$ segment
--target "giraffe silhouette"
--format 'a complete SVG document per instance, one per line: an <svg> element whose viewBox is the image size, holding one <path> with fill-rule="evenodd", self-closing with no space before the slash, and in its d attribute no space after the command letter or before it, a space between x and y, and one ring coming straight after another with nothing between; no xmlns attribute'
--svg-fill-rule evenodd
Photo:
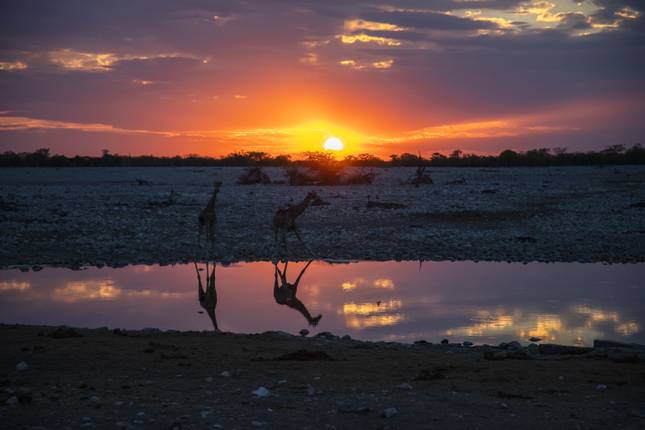
<svg viewBox="0 0 645 430"><path fill-rule="evenodd" d="M293 205L289 204L285 207L278 208L274 216L273 223L274 238L279 255L283 248L288 252L286 238L287 232L293 232L299 241L305 248L310 255L312 253L302 239L299 229L296 223L297 219L307 208L312 202L319 198L315 191L310 191L305 197L301 203Z"/></svg>
<svg viewBox="0 0 645 430"><path fill-rule="evenodd" d="M198 298L200 306L202 307L209 317L212 323L214 331L219 332L219 330L215 311L217 304L217 293L215 283L216 278L215 277L216 263L212 262L212 270L209 269L209 264L207 260L206 265L206 288L203 286L199 268L197 262L194 263L198 281Z"/></svg>
<svg viewBox="0 0 645 430"><path fill-rule="evenodd" d="M323 315L319 315L313 318L307 308L297 297L297 292L298 286L305 272L313 260L309 260L301 271L296 279L294 283L288 283L287 276L288 261L284 263L283 271L278 266L278 262L274 262L274 296L276 303L287 306L301 313L310 326L317 326Z"/></svg>

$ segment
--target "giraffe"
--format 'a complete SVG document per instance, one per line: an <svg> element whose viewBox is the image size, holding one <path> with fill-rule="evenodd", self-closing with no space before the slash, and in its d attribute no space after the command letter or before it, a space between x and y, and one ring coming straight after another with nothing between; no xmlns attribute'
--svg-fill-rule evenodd
<svg viewBox="0 0 645 430"><path fill-rule="evenodd" d="M306 196L301 203L295 205L289 204L285 207L279 207L274 216L273 223L274 239L278 248L278 253L281 251L283 246L287 250L286 236L287 232L294 232L297 238L307 251L311 254L310 250L301 238L299 230L296 224L297 219L306 209L312 202L319 198L315 191L310 191Z"/></svg>
<svg viewBox="0 0 645 430"><path fill-rule="evenodd" d="M215 286L215 273L216 263L213 261L212 271L209 271L209 265L207 260L206 265L206 290L204 290L197 262L194 263L198 281L198 298L200 305L206 312L211 320L214 331L219 332L215 311L217 303L217 294Z"/></svg>
<svg viewBox="0 0 645 430"><path fill-rule="evenodd" d="M278 267L278 262L274 263L274 298L276 302L281 305L285 305L301 313L307 321L309 325L314 327L317 326L322 316L320 313L317 317L312 317L307 308L297 297L297 289L300 281L305 272L313 260L309 260L296 279L294 283L289 283L287 280L287 273L288 261L285 263L282 272Z"/></svg>
<svg viewBox="0 0 645 430"><path fill-rule="evenodd" d="M198 224L199 228L198 235L198 243L201 239L202 232L205 232L207 241L210 245L212 250L214 244L216 221L216 217L215 204L219 190L222 184L220 181L215 181L212 195L205 208L200 213L198 219Z"/></svg>

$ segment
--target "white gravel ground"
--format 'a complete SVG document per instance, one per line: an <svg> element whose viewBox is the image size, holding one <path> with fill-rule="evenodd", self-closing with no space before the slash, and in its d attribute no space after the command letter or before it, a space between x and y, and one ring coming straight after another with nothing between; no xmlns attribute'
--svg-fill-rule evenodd
<svg viewBox="0 0 645 430"><path fill-rule="evenodd" d="M68 267L185 262L207 256L206 247L196 250L196 216L208 200L214 179L224 181L218 202L218 242L215 255L222 261L250 261L276 258L271 223L276 208L292 199L298 202L312 188L331 205L310 207L300 219L301 231L317 259L408 260L447 260L645 262L645 166L609 166L605 167L519 168L488 169L470 168L438 168L430 170L435 184L416 188L402 183L415 169L374 169L378 176L373 186L293 187L285 185L236 186L241 168L136 168L0 169L0 267L51 265ZM405 204L403 209L366 208L368 199ZM289 247L291 257L304 259L308 253L293 240ZM172 189L179 195L175 204L161 208L155 203L164 202ZM284 179L282 169L265 169L274 181ZM447 184L463 176L466 185ZM137 179L148 181L151 185L139 185Z"/></svg>

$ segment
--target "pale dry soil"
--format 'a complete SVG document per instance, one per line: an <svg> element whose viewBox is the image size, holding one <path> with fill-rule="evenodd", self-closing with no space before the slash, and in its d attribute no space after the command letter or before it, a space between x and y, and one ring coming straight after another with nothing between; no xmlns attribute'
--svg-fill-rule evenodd
<svg viewBox="0 0 645 430"><path fill-rule="evenodd" d="M525 429L636 429L645 427L645 364L641 363L616 363L606 359L572 355L544 356L527 360L483 360L483 352L492 348L451 345L407 345L296 337L278 333L246 335L204 333L130 332L115 334L109 330L75 330L83 337L51 338L54 327L0 326L0 367L1 371L0 421L5 429L113 428L146 429L249 429L478 429L500 428ZM275 361L278 356L300 350L327 355L333 360ZM251 393L264 386L269 394L262 398ZM389 418L383 415L387 408L396 408Z"/></svg>
<svg viewBox="0 0 645 430"><path fill-rule="evenodd" d="M627 262L645 262L645 166L592 167L508 168L492 169L468 168L437 168L429 170L435 183L417 188L403 183L415 170L406 168L374 169L377 175L374 185L323 187L292 187L282 184L244 186L235 184L242 168L126 168L0 169L0 268L48 265L71 267L186 262L207 257L207 247L196 245L198 213L208 200L214 180L224 181L217 204L218 218L216 256L221 261L250 261L275 259L276 253L271 226L273 214L280 205L301 200L312 188L330 205L310 207L298 221L305 240L317 259L350 260L427 260ZM310 256L292 237L289 243L290 258L303 259ZM368 200L405 205L397 209L367 207ZM273 180L284 180L283 170L265 169ZM176 199L169 203L170 191L176 193ZM465 184L450 184L463 177Z"/></svg>

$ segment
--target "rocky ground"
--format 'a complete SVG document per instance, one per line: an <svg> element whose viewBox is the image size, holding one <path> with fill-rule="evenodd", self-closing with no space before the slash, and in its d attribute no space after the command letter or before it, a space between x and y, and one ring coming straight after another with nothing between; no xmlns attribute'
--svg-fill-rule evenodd
<svg viewBox="0 0 645 430"><path fill-rule="evenodd" d="M235 184L241 168L138 168L0 169L0 229L3 245L0 249L0 267L51 265L68 267L186 262L206 255L205 249L196 250L196 216L208 200L214 179L224 183L217 206L219 220L217 254L221 260L267 260L275 257L271 221L277 207L291 200L299 201L312 188L330 205L310 207L299 221L303 235L318 259L412 260L460 260L626 262L645 262L645 167L639 166L482 169L477 168L431 169L434 184L417 188L402 184L415 169L375 169L377 177L373 186L295 187L280 184L243 186ZM307 252L292 241L290 254L305 259ZM282 169L265 169L273 180L284 180ZM399 208L367 207L368 201L397 204Z"/></svg>
<svg viewBox="0 0 645 430"><path fill-rule="evenodd" d="M364 429L426 428L431 429L480 429L497 428L530 429L636 429L645 427L645 349L631 345L599 344L593 349L547 345L523 347L512 343L499 347L360 342L323 333L314 338L301 338L278 332L250 335L152 331L134 332L0 325L0 372L0 421L5 429L74 429L78 428L123 429Z"/></svg>

